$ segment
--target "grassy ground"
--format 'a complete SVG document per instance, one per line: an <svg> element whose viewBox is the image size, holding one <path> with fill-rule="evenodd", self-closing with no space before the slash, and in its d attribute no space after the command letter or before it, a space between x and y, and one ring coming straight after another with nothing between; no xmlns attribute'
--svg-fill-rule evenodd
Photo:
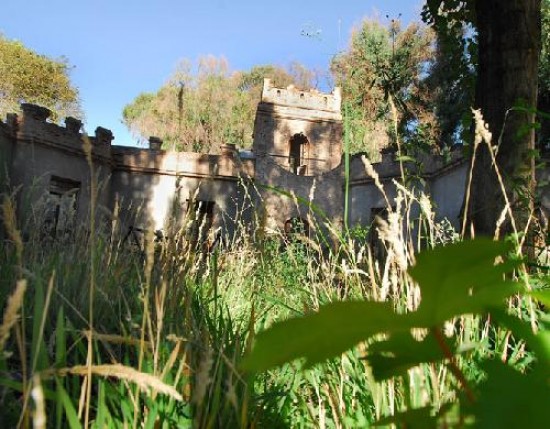
<svg viewBox="0 0 550 429"><path fill-rule="evenodd" d="M252 346L256 333L288 317L314 312L324 304L350 298L392 302L397 310L408 311L417 307L421 296L407 274L419 250L460 240L448 223L436 223L428 197L402 188L386 220L376 225L384 251L373 251L361 229L338 239L330 249L322 246L317 238L302 238L283 245L283 235L266 237L260 229L253 234L238 231L233 240L208 256L195 251L186 244L183 231L158 243L150 233L141 248L125 240L115 212L109 225L91 225L91 233L75 232L54 240L43 235L39 218L29 223L16 218L12 197L3 201L4 238L0 244L0 308L5 309L0 334L0 427L143 428L319 427L324 428L367 427L375 420L402 410L452 402L461 390L456 378L445 364L422 364L408 371L407 376L376 383L364 358L366 347L363 343L341 356L303 371L296 361L259 375L245 374L239 364ZM478 317L462 317L446 325L447 334L473 350L457 363L471 381L481 376L475 357L495 355L525 368L533 358L523 344L492 328L488 320ZM517 302L513 307L532 319L532 307ZM420 217L410 220L412 204L420 207ZM416 227L420 235L411 234Z"/></svg>

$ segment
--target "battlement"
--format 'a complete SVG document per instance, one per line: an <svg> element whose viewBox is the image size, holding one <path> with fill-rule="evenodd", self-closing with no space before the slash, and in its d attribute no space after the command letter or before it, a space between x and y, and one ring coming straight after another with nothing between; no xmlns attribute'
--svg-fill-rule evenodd
<svg viewBox="0 0 550 429"><path fill-rule="evenodd" d="M51 111L44 107L24 102L21 106L22 114L18 114L12 113L7 115L6 121L6 125L10 131L18 140L29 141L59 148L64 148L81 151L82 147L82 140L85 134L81 132L82 124L81 120L71 117L64 118L65 127L48 121L48 119L51 115ZM114 139L113 133L108 129L101 127L97 127L93 136L88 137L94 148L94 153L100 153L108 158L111 144Z"/></svg>
<svg viewBox="0 0 550 429"><path fill-rule="evenodd" d="M292 85L285 88L279 88L272 85L271 79L264 78L262 97L262 102L307 109L334 112L340 113L341 105L341 91L338 86L330 93L323 93L315 89L309 90L301 90Z"/></svg>

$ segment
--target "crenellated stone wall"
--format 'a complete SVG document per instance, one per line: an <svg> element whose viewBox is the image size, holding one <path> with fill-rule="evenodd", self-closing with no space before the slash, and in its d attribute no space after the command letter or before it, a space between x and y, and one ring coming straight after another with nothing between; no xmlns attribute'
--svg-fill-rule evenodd
<svg viewBox="0 0 550 429"><path fill-rule="evenodd" d="M447 218L453 226L458 229L460 225L460 216L464 194L468 166L460 151L453 151L448 159L438 155L422 154L415 163L405 162L403 167L409 177L417 176L423 180L411 181L409 187L418 192L422 192L430 196L433 206L436 211L436 222ZM350 211L349 224L369 226L373 223L376 215L386 208L388 204L382 192L376 185L372 176L367 170L364 159L365 154L359 154L352 157L350 164ZM371 164L372 168L378 177L381 183L387 198L393 207L398 192L394 181L401 182L401 167L392 157L388 157L381 162ZM415 219L419 217L420 208L417 203L411 206L410 218Z"/></svg>
<svg viewBox="0 0 550 429"><path fill-rule="evenodd" d="M300 90L293 85L283 88L273 86L271 80L266 78L264 82L262 93L262 102L284 107L295 107L301 109L307 109L316 111L315 115L327 118L339 117L341 110L341 90L337 87L329 94L320 92L314 89L308 90ZM321 112L328 112L327 114Z"/></svg>
<svg viewBox="0 0 550 429"><path fill-rule="evenodd" d="M174 213L174 204L179 204L178 215L184 216L187 210L186 205L190 199L215 202L213 226L232 230L234 220L240 210L239 200L246 193L241 191L242 184L254 176L254 161L250 159L241 160L235 146L227 145L220 155L166 152L160 149L162 142L157 138L151 138L149 149L111 145L115 137L110 130L98 126L92 137L81 132L82 123L74 118L66 118L64 127L47 121L51 113L42 107L24 103L21 115L9 114L5 123L0 121L0 159L2 170L2 191L10 192L17 188L19 215L24 225L27 217L48 214L48 197L62 193L73 195L76 220L81 223L86 221L90 211L91 179L92 173L97 183L99 212L104 218L117 204L125 227L163 229Z"/></svg>
<svg viewBox="0 0 550 429"><path fill-rule="evenodd" d="M20 219L52 216L48 201L55 201L57 218L63 204L74 208L76 220L82 224L89 218L92 175L98 187L98 216L108 222L117 206L124 227L166 229L168 224L178 225L197 201L208 209L212 227L232 234L238 225L252 225L253 218L260 218L269 231L285 230L292 221L298 219L306 221L310 232L342 229L344 224L345 181L342 160L342 118L340 112L341 98L338 88L329 94L313 91L301 91L293 87L276 88L266 79L256 116L253 149L241 152L232 144L223 145L219 155L163 151L160 138L151 136L148 149L113 145L114 137L110 130L98 126L91 137L81 131L82 123L74 118L67 118L62 126L49 122L50 111L41 107L24 103L21 115L10 114L0 126L0 192L12 193L16 188ZM403 163L408 175L420 178L410 186L429 195L436 212L436 221L446 218L458 230L469 166L459 151L453 151L447 159L433 155L420 155L416 163ZM350 161L348 225L368 227L387 205L396 205L397 188L395 180L401 177L400 165L387 153L382 161L371 165L384 189L382 193L367 170L362 155L354 155ZM541 209L550 214L550 185L541 186ZM410 208L410 219L417 219L421 210L417 203ZM544 168L537 173L541 182L548 179L550 169ZM254 216L254 211L261 211L261 216ZM326 229L326 221L333 223Z"/></svg>
<svg viewBox="0 0 550 429"><path fill-rule="evenodd" d="M269 79L265 79L261 101L258 106L255 120L253 150L256 158L255 169L255 181L259 186L261 206L265 210L267 227L271 230L283 230L292 219L300 219L308 223L308 229L313 232L329 218L337 229L343 227L343 198L341 158L342 150L342 135L341 96L338 88L329 94L314 90L303 91L291 86L284 88L274 87Z"/></svg>

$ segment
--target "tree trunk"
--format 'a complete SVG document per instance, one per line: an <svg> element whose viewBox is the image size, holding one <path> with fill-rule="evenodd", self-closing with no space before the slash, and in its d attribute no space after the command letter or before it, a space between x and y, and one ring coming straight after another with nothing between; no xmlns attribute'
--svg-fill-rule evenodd
<svg viewBox="0 0 550 429"><path fill-rule="evenodd" d="M476 107L480 109L493 137L493 146L498 145L497 164L506 185L507 194L520 219L529 213L525 209L531 206L534 183L534 160L531 151L534 147L534 113L509 109L520 105L534 109L537 104L537 79L540 43L540 0L479 0L475 2L477 22L479 50L478 73L476 91ZM493 235L496 223L505 205L504 199L486 146L482 145L478 150L474 169L469 215L477 235Z"/></svg>

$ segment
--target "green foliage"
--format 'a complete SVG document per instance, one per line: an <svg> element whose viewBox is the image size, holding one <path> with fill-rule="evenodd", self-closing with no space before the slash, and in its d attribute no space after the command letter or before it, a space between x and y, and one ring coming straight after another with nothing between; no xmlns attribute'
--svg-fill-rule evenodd
<svg viewBox="0 0 550 429"><path fill-rule="evenodd" d="M433 60L432 33L427 29L415 23L402 30L398 21L393 21L387 28L377 21L365 20L359 28L353 33L348 50L336 56L332 61L331 68L336 84L342 87L344 103L348 108L344 110L345 120L349 120L352 145L351 152L367 152L372 158L376 157L379 150L395 141L391 103L393 102L397 109L400 134L407 136L416 125L433 122L433 115L429 106L430 95L424 83L429 63Z"/></svg>
<svg viewBox="0 0 550 429"><path fill-rule="evenodd" d="M533 370L526 373L522 373L511 367L498 361L487 361L482 364L482 368L486 374L487 379L481 385L478 392L478 399L472 407L472 412L476 419L475 427L482 428L541 428L547 426L550 419L550 408L548 404L550 396L550 388L548 380L549 366L543 367L538 366Z"/></svg>
<svg viewBox="0 0 550 429"><path fill-rule="evenodd" d="M378 381L408 376L410 369L422 364L446 360L460 381L468 399L461 399L462 417L455 427L461 427L470 418L475 419L475 427L541 427L548 418L548 408L545 404L550 393L547 377L550 368L548 332L544 331L536 334L526 324L505 313L505 299L525 290L521 284L505 278L520 262L507 256L510 249L507 244L480 239L437 248L421 253L409 273L420 289L421 300L416 310L405 313L396 312L391 303L366 301L358 302L337 302L321 307L318 312L276 323L269 329L258 334L254 348L242 365L250 372L263 371L298 358L304 358L307 367L338 356L360 342L368 342L366 359L372 368L373 375ZM525 374L503 364L490 361L480 364L486 375L479 384L474 396L454 360L459 354L467 352L468 348L455 344L455 339L443 337L442 331L444 324L460 316L470 314L494 314L497 322L511 331L516 339L524 339L540 359L533 371ZM405 427L438 427L439 414L433 412L434 406L412 409L378 423L400 422ZM527 422L508 425L518 417L517 406L533 417ZM422 339L414 330L419 328L428 328ZM531 389L536 390L536 398L530 401ZM505 262L494 264L498 258L505 258Z"/></svg>
<svg viewBox="0 0 550 429"><path fill-rule="evenodd" d="M69 75L70 67L65 59L52 59L34 52L26 47L20 42L8 39L0 34L0 116L5 116L6 112L19 112L20 104L24 102L38 104L48 108L53 112L53 121L65 116L76 116L81 117L82 113L80 109L77 89L71 85Z"/></svg>
<svg viewBox="0 0 550 429"><path fill-rule="evenodd" d="M244 368L250 371L262 371L292 360L302 357L306 358L306 366L310 366L339 355L358 343L386 330L388 326L404 330L408 327L404 319L394 312L391 303L369 302L336 302L321 308L318 312L302 317L293 318L276 324L269 329L258 334L254 351L244 363Z"/></svg>
<svg viewBox="0 0 550 429"><path fill-rule="evenodd" d="M476 27L475 1L439 0L428 0L423 9L422 15L423 21L432 26L437 35L437 59L428 83L436 94L437 119L441 129L443 142L448 144L460 141L469 141L470 109L474 102L476 71L478 63L478 51ZM541 0L541 47L538 72L538 110L550 114L550 0ZM538 119L542 126L538 133L539 147L547 147L550 143L550 120L541 114Z"/></svg>
<svg viewBox="0 0 550 429"><path fill-rule="evenodd" d="M472 241L466 241L420 253L417 257L417 263L409 271L410 276L418 283L422 298L417 310L409 315L413 321L411 327L421 327L432 328L440 325L454 317L464 314L483 313L493 306L497 306L503 302L505 298L521 291L522 287L519 283L504 279L504 274L511 272L518 263L514 261L494 265L495 258L508 252L510 246L503 242L494 242L487 239L480 239Z"/></svg>
<svg viewBox="0 0 550 429"><path fill-rule="evenodd" d="M264 78L271 78L275 85L285 87L291 83L306 89L311 87L316 75L298 63L292 63L288 70L273 65L257 66L246 72L230 72L227 60L209 56L201 58L195 70L189 61L183 61L165 85L154 93L142 93L123 109L123 120L133 134L143 139L153 135L163 139L165 148L173 150L217 153L222 144L230 143L245 147L251 146L255 112L260 98Z"/></svg>
<svg viewBox="0 0 550 429"><path fill-rule="evenodd" d="M454 427L491 416L475 408L479 400L492 405L491 369L482 362L488 358L501 359L511 366L521 380L531 383L530 373L540 375L550 364L550 338L547 315L540 314L538 333L532 330L531 311L540 312L528 299L548 303L548 277L541 275L528 294L521 294L523 284L511 281L508 272L518 266L507 245L484 240L445 246L416 256L417 264L406 273L396 263L396 244L389 246L383 272L367 250L364 229L355 228L331 250L317 237L276 235L240 230L226 249L209 256L186 250L184 235L168 236L161 242L145 244L146 261L114 231L98 230L92 241L87 231L77 231L72 239L40 241L41 233L28 224L22 258L24 270L20 270L15 249L9 240L0 241L0 308L4 308L17 277L24 275L28 283L22 314L0 357L0 427L14 427L21 417L23 428L32 426L32 411L36 403L30 393L35 374L40 376L48 427L84 427L84 410L89 406L91 428L161 427L368 427L378 420L378 427L394 423L401 427ZM89 326L85 316L90 296L81 289L93 271L95 282L93 301L94 321L91 354L94 365L115 363L154 377L178 391L182 401L150 389L138 389L130 378L92 376L90 405L84 398ZM309 369L303 372L293 360L305 356ZM262 373L245 374L239 368L271 369ZM430 232L427 247L444 241ZM548 388L539 382L534 389L542 398ZM536 412L525 400L517 401L530 412ZM90 263L91 245L97 259ZM503 297L515 295L505 306ZM255 333L273 325L273 331ZM493 264L499 255L504 262Z"/></svg>

